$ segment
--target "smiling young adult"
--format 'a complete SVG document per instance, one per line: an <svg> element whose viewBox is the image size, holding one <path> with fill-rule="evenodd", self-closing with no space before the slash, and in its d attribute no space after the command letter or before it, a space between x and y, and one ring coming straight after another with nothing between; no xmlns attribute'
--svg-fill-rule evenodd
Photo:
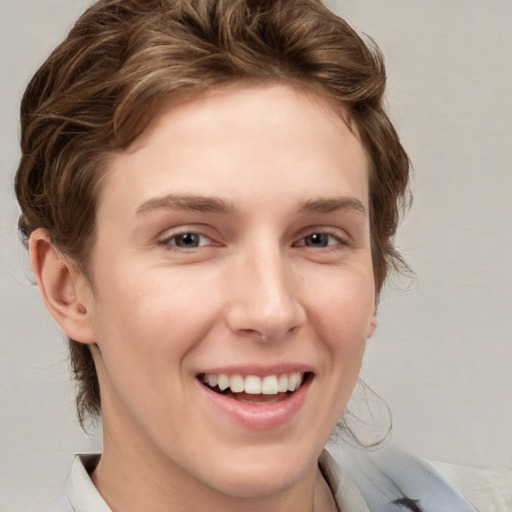
<svg viewBox="0 0 512 512"><path fill-rule="evenodd" d="M22 156L15 187L22 210L20 229L28 241L33 269L45 304L69 338L72 365L81 386L77 401L80 420L101 414L104 433L103 455L76 458L62 510L93 511L285 511L441 510L474 511L474 507L430 466L400 453L381 463L347 453L347 462L335 460L323 450L355 387L367 340L375 330L378 295L389 269L403 264L392 243L408 182L409 160L381 104L386 73L377 47L365 43L347 24L315 0L279 1L219 0L99 0L83 16L30 82L22 104ZM397 460L409 483L395 475Z"/></svg>

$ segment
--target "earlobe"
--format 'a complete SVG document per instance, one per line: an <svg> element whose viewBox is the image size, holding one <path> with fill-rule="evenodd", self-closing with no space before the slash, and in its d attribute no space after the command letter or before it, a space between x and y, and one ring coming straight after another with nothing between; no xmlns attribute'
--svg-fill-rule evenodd
<svg viewBox="0 0 512 512"><path fill-rule="evenodd" d="M62 329L70 338L83 343L94 343L95 339L91 323L90 311L92 304L89 286L85 286L85 277L75 272L51 242L47 232L42 229L37 229L31 235L29 243L30 258L33 271L43 299L50 312Z"/></svg>
<svg viewBox="0 0 512 512"><path fill-rule="evenodd" d="M367 339L368 339L372 336L376 329L377 325L377 307L375 307L375 309L370 319L367 330Z"/></svg>

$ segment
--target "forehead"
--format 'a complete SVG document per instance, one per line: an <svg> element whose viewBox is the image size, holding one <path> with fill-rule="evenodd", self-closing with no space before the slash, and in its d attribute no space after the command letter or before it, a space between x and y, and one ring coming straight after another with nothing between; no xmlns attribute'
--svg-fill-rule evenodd
<svg viewBox="0 0 512 512"><path fill-rule="evenodd" d="M233 83L164 104L143 133L130 147L113 155L107 172L105 186L121 191L131 184L136 174L136 190L151 197L158 194L166 175L169 187L183 188L182 193L198 192L216 196L221 188L226 195L240 194L240 189L235 190L234 180L245 179L245 191L250 190L250 185L262 188L279 178L283 190L306 191L316 179L319 192L327 192L321 185L326 178L326 171L337 176L340 183L356 177L363 188L361 195L366 195L368 176L368 162L358 135L349 125L343 111L334 107L327 99L311 91L284 84L263 85ZM229 186L230 179L234 187Z"/></svg>
<svg viewBox="0 0 512 512"><path fill-rule="evenodd" d="M258 123L250 125L253 131L266 123L287 124L290 130L292 122L297 127L308 125L312 118L322 117L337 126L341 120L359 140L357 129L352 123L348 110L341 103L330 98L324 93L315 90L306 84L294 83L285 80L273 82L256 80L250 81L235 80L202 89L186 91L163 98L152 111L152 118L144 130L126 150L127 153L133 152L145 145L171 113L176 128L185 133L196 128L198 121L211 121L221 124L228 108L232 117L234 108L239 120L253 116L260 119ZM280 109L267 107L274 107L277 102ZM235 129L235 123L229 124Z"/></svg>

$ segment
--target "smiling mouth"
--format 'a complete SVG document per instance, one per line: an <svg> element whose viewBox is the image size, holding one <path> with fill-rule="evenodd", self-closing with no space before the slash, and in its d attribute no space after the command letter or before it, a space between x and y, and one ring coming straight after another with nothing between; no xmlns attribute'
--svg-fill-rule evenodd
<svg viewBox="0 0 512 512"><path fill-rule="evenodd" d="M270 375L263 377L253 375L243 376L239 374L232 375L220 374L199 374L198 378L203 385L218 394L243 402L251 404L259 404L276 402L281 401L290 396L312 378L313 374L309 372L293 372L274 375Z"/></svg>

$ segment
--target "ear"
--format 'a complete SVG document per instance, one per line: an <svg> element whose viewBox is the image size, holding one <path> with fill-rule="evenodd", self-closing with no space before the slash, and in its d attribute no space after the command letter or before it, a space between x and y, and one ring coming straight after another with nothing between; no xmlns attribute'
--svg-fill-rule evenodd
<svg viewBox="0 0 512 512"><path fill-rule="evenodd" d="M93 296L87 279L81 274L75 271L54 246L45 230L37 229L30 235L29 247L31 266L44 301L50 312L67 336L77 341L90 344L95 342L94 332L92 328L90 314Z"/></svg>
<svg viewBox="0 0 512 512"><path fill-rule="evenodd" d="M370 318L369 323L367 329L367 339L368 339L372 336L376 329L377 325L377 305L375 305L374 310Z"/></svg>

